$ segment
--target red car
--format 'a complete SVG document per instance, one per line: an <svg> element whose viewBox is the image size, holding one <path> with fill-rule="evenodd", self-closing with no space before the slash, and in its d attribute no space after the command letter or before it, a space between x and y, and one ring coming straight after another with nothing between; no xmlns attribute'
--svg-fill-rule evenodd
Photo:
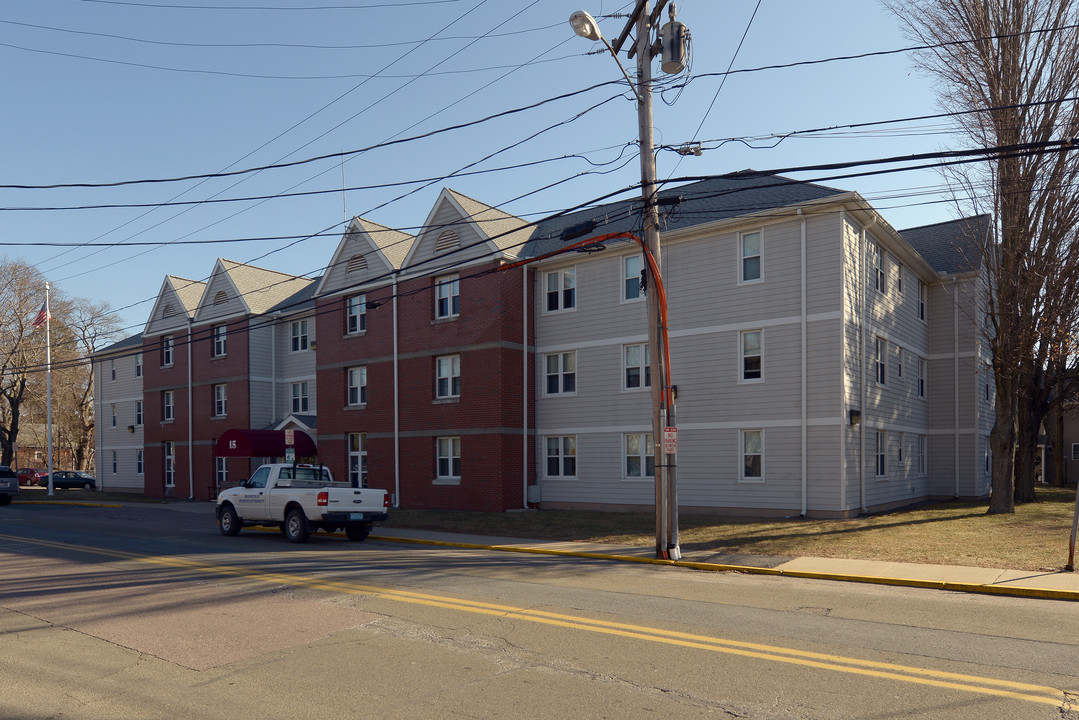
<svg viewBox="0 0 1079 720"><path fill-rule="evenodd" d="M33 468L21 468L17 473L18 481L20 485L32 485L47 484L47 472Z"/></svg>

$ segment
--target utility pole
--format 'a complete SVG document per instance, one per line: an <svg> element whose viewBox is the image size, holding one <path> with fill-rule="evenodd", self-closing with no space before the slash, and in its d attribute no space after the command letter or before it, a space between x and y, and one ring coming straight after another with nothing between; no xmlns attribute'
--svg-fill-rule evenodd
<svg viewBox="0 0 1079 720"><path fill-rule="evenodd" d="M668 453L667 435L676 439L673 390L668 376L666 338L666 314L661 305L658 288L661 280L651 276L651 269L646 269L647 286L646 292L652 404L653 452L655 470L656 558L677 560L681 558L678 535L678 510L675 452ZM656 273L662 273L662 259L659 234L653 125L651 61L661 49L661 43L652 44L652 27L668 0L658 0L656 10L650 13L648 0L637 0L634 10L615 43L609 44L602 36L593 18L581 10L571 16L570 23L578 35L604 43L625 75L625 70L618 59L618 53L632 30L636 27L636 45L628 54L637 56L637 86L630 82L637 100L640 151L642 206L642 237L645 247L654 259ZM674 25L674 6L672 2L670 25ZM680 46L678 52L680 63L683 50Z"/></svg>
<svg viewBox="0 0 1079 720"><path fill-rule="evenodd" d="M655 279L648 283L646 295L648 318L648 342L652 383L652 415L655 475L656 531L656 557L677 560L681 557L678 536L677 492L675 469L675 456L664 452L665 430L675 424L667 401L669 385L661 327L663 321ZM637 87L641 177L643 240L655 259L657 268L662 268L662 252L659 235L653 119L651 62L654 56L652 44L652 21L648 0L639 0L629 22L613 48L617 52L628 33L631 22L636 24ZM659 14L667 0L659 0L655 15Z"/></svg>

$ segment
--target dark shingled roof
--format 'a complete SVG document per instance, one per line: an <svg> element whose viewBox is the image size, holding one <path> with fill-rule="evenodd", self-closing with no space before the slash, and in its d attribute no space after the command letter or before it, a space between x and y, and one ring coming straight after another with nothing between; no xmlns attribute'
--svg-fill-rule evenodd
<svg viewBox="0 0 1079 720"><path fill-rule="evenodd" d="M847 191L770 174L748 170L664 190L659 193L661 222L661 231L669 231L715 221L798 204L846 193ZM642 202L639 197L591 208L539 223L525 248L524 257L534 257L564 247L561 235L564 229L592 220L596 221L596 229L591 235L640 230L640 215ZM680 197L682 202L667 209L662 205L663 199Z"/></svg>
<svg viewBox="0 0 1079 720"><path fill-rule="evenodd" d="M93 353L94 356L107 354L111 354L140 347L142 346L142 334L138 333L112 344Z"/></svg>
<svg viewBox="0 0 1079 720"><path fill-rule="evenodd" d="M900 234L938 273L953 274L968 272L976 269L982 265L982 254L991 232L991 215L979 215L970 217L902 230Z"/></svg>
<svg viewBox="0 0 1079 720"><path fill-rule="evenodd" d="M278 311L283 312L295 312L312 308L315 306L314 299L314 295L322 276L316 276L310 279L310 283L306 285L286 298L267 310L265 314L270 314Z"/></svg>

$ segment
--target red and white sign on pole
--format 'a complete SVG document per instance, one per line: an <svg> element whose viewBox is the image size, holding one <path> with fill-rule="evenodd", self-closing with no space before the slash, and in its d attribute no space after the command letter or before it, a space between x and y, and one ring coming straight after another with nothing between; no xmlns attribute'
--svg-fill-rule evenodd
<svg viewBox="0 0 1079 720"><path fill-rule="evenodd" d="M662 453L668 455L676 455L678 451L678 433L676 427L664 427L662 445Z"/></svg>

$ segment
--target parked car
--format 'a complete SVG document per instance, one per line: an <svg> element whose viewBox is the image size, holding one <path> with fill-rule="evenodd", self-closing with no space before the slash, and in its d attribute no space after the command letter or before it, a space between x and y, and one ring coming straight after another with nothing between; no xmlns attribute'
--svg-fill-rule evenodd
<svg viewBox="0 0 1079 720"><path fill-rule="evenodd" d="M75 489L79 488L87 490L96 490L96 479L88 473L77 471L53 471L53 489ZM42 483L47 485L47 477Z"/></svg>
<svg viewBox="0 0 1079 720"><path fill-rule="evenodd" d="M20 491L18 479L16 473L8 466L0 466L0 505L7 505Z"/></svg>
<svg viewBox="0 0 1079 720"><path fill-rule="evenodd" d="M17 472L18 480L20 485L39 485L47 483L47 471L31 468L20 468Z"/></svg>

